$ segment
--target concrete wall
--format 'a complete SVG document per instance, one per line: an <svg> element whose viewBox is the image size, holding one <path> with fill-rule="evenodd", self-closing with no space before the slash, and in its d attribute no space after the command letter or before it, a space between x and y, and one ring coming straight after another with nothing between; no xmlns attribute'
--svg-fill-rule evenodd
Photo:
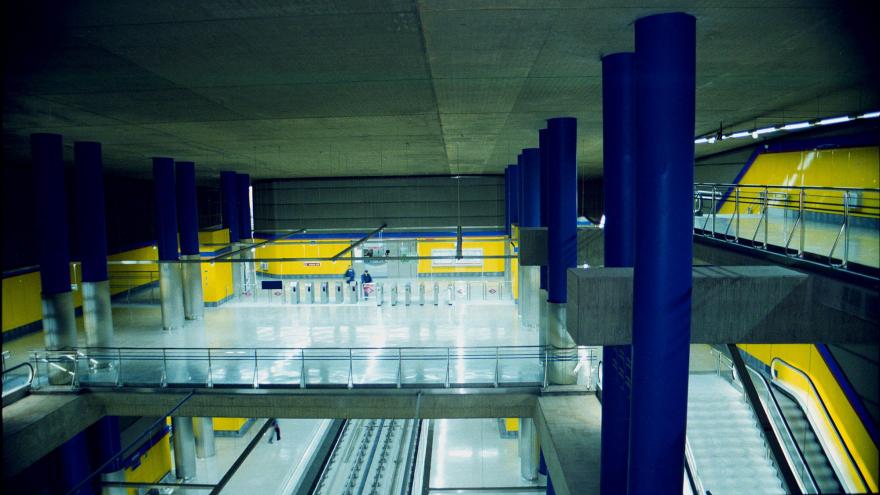
<svg viewBox="0 0 880 495"><path fill-rule="evenodd" d="M432 227L455 226L459 224L459 212L462 226L504 226L504 176L470 176L459 179L431 176L419 177L401 177L334 179L298 179L261 181L254 184L254 213L256 229L323 228L376 228L384 222L390 227Z"/></svg>

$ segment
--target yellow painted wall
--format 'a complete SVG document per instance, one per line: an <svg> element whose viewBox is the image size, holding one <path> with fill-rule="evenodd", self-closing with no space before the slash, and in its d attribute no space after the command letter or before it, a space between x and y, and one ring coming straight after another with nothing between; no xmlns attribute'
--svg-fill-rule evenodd
<svg viewBox="0 0 880 495"><path fill-rule="evenodd" d="M235 418L217 417L213 418L213 422L215 431L231 431L236 432L240 430L248 420L245 418Z"/></svg>
<svg viewBox="0 0 880 495"><path fill-rule="evenodd" d="M777 357L784 360L809 375L819 392L842 436L867 480L872 491L878 491L878 450L855 411L851 406L842 389L814 345L810 344L739 344L743 350L769 366L772 359ZM812 398L812 393L808 383L799 375L778 365L778 378ZM830 431L834 431L831 425L826 425Z"/></svg>
<svg viewBox="0 0 880 495"><path fill-rule="evenodd" d="M329 240L320 242L304 241L281 241L261 247L256 249L256 259L287 258L330 258L351 245L349 240ZM258 272L274 275L327 275L342 276L350 265L350 261L343 259L335 262L327 261L293 262L267 262L267 269L263 269L260 264L256 265Z"/></svg>
<svg viewBox="0 0 880 495"><path fill-rule="evenodd" d="M760 154L739 182L745 185L779 185L784 187L768 188L770 200L786 194L791 206L797 209L799 193L783 186L816 186L827 187L880 188L880 146L816 150ZM807 191L805 200L807 210L830 210L841 212L843 192L827 191ZM763 188L745 188L740 191L740 213L760 213L760 206L743 204L746 200L758 201L758 194ZM877 207L880 202L880 194L868 191L864 193L863 204ZM726 201L718 213L734 213L735 201L732 193ZM854 209L853 215L864 215L868 212ZM784 205L771 202L771 206L781 207ZM812 206L808 203L819 203Z"/></svg>
<svg viewBox="0 0 880 495"><path fill-rule="evenodd" d="M111 290L111 296L147 284L158 281L158 264L142 264L122 265L112 264L108 267ZM136 249L107 256L109 261L154 261L158 259L158 252L155 246L147 246Z"/></svg>
<svg viewBox="0 0 880 495"><path fill-rule="evenodd" d="M160 481L171 469L171 458L170 435L166 433L161 440L152 447L141 457L139 465L135 469L127 468L124 472L126 482L137 482L154 483ZM128 489L129 495L137 495L137 489Z"/></svg>
<svg viewBox="0 0 880 495"><path fill-rule="evenodd" d="M504 418L506 431L510 432L515 431L519 431L519 418Z"/></svg>
<svg viewBox="0 0 880 495"><path fill-rule="evenodd" d="M204 231L199 232L199 244L212 244L216 245L223 244L229 244L229 229L216 229L218 230ZM209 246L204 250L209 251L216 250L216 246Z"/></svg>
<svg viewBox="0 0 880 495"><path fill-rule="evenodd" d="M504 271L504 258L483 260L483 266L433 266L431 259L419 260L417 270L419 274L446 273L479 273L490 272L499 273ZM503 237L487 237L483 238L464 238L462 245L462 249L473 249L482 248L484 256L503 256L505 242ZM434 249L456 249L456 242L454 238L449 240L417 240L417 253L419 257L431 256Z"/></svg>

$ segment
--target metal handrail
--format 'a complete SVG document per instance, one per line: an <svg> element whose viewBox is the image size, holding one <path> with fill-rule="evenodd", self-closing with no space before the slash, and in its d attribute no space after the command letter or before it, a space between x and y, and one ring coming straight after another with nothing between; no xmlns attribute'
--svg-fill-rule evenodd
<svg viewBox="0 0 880 495"><path fill-rule="evenodd" d="M869 486L858 464L855 460L849 448L844 440L825 403L814 383L811 377L806 373L790 363L778 357L774 357L771 361L770 367L771 377L776 381L778 381L776 369L776 364L782 364L806 380L817 400L826 419L831 426L836 437L846 454L851 465L857 474L864 490L869 490Z"/></svg>
<svg viewBox="0 0 880 495"><path fill-rule="evenodd" d="M9 373L11 373L16 370L23 367L28 367L28 378L23 386L30 386L33 381L35 375L34 371L34 367L28 362L23 362L19 364L3 371L3 378L2 380L4 384L8 379L7 377Z"/></svg>
<svg viewBox="0 0 880 495"><path fill-rule="evenodd" d="M688 439L686 435L685 442L685 468L691 485L692 491L696 494L703 495L707 493L703 485L696 467L696 464Z"/></svg>
<svg viewBox="0 0 880 495"><path fill-rule="evenodd" d="M759 378L761 382L767 390L771 402L778 416L782 421L789 441L794 447L800 462L806 469L812 487L810 492L806 486L800 486L805 493L817 493L818 486L811 468L807 462L801 449L794 439L794 435L792 431L789 423L782 412L781 407L769 383L765 377L751 368L746 367L750 374ZM799 475L798 480L803 485L803 481Z"/></svg>
<svg viewBox="0 0 880 495"><path fill-rule="evenodd" d="M880 193L880 188L839 187L835 186L806 186L790 185L756 184L726 183L696 182L694 186L712 186L731 187L754 188L769 188L792 189L817 190L850 191L859 191L876 192Z"/></svg>

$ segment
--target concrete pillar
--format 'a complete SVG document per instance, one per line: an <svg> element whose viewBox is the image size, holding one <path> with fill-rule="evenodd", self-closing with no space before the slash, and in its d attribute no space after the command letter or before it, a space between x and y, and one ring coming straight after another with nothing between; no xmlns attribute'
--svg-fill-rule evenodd
<svg viewBox="0 0 880 495"><path fill-rule="evenodd" d="M118 416L104 416L89 429L91 436L89 440L96 445L96 456L95 463L96 467L101 465L118 454L121 449L121 439L119 421ZM125 481L124 471L121 467L120 459L118 458L102 470L101 477L102 481ZM102 495L125 495L128 491L124 488L115 488L105 487L101 490Z"/></svg>
<svg viewBox="0 0 880 495"><path fill-rule="evenodd" d="M550 168L549 157L549 129L539 129L539 149L540 171L540 226L546 228L548 225L549 177L549 172ZM546 291L548 287L547 283L548 275L548 265L541 265L540 274L540 289ZM546 293L543 300L546 303Z"/></svg>
<svg viewBox="0 0 880 495"><path fill-rule="evenodd" d="M505 234L509 237L511 233L510 224L511 217L510 213L511 203L510 191L511 187L510 166L509 165L505 167L504 173L505 177L504 181L505 191L504 189L505 207L505 217L504 222Z"/></svg>
<svg viewBox="0 0 880 495"><path fill-rule="evenodd" d="M200 260L198 213L197 208L197 191L195 177L194 162L176 162L176 179L177 207L181 257L185 260ZM201 263L181 263L185 319L193 320L201 320L204 315L204 302L202 282Z"/></svg>
<svg viewBox="0 0 880 495"><path fill-rule="evenodd" d="M549 382L555 384L575 384L577 376L574 372L577 359L576 346L566 330L567 269L576 266L577 258L577 173L576 154L577 122L575 118L562 117L548 120L549 138L548 209L548 340L552 354L549 368Z"/></svg>
<svg viewBox="0 0 880 495"><path fill-rule="evenodd" d="M695 117L695 18L682 12L643 17L635 22L636 71L636 195L638 199L633 291L632 391L630 439L629 494L676 494L682 491L686 423L691 300L694 152L693 140Z"/></svg>
<svg viewBox="0 0 880 495"><path fill-rule="evenodd" d="M519 429L518 448L520 459L521 476L524 480L531 481L537 480L539 472L539 447L537 431L533 418L519 418Z"/></svg>
<svg viewBox="0 0 880 495"><path fill-rule="evenodd" d="M194 432L196 456L201 459L211 458L215 456L215 437L213 423L213 418L209 417L196 417L192 419Z"/></svg>
<svg viewBox="0 0 880 495"><path fill-rule="evenodd" d="M175 263L160 263L159 266L162 325L165 330L183 327L184 318L182 281L178 250L178 235L174 164L173 158L155 157L153 161L153 171L155 196L156 228L158 251L158 260Z"/></svg>
<svg viewBox="0 0 880 495"><path fill-rule="evenodd" d="M176 477L183 480L188 480L196 477L196 468L195 445L193 426L193 418L189 417L179 417L172 417L173 447Z"/></svg>
<svg viewBox="0 0 880 495"><path fill-rule="evenodd" d="M73 299L71 289L66 190L64 174L62 136L55 134L32 134L31 147L34 175L33 196L36 200L36 214L39 252L40 276L42 291L43 322L45 345L48 350L56 350L77 346Z"/></svg>
<svg viewBox="0 0 880 495"><path fill-rule="evenodd" d="M222 221L223 228L228 229L231 248L237 249L240 238L240 222L238 217L239 211L238 205L237 182L236 173L231 171L225 171L220 173L221 183ZM233 262L232 268L233 286L233 295L240 293L242 282L241 269L237 262Z"/></svg>
<svg viewBox="0 0 880 495"><path fill-rule="evenodd" d="M603 148L605 213L604 237L605 267L632 267L634 258L636 197L635 192L635 60L634 53L617 53L603 57ZM603 350L603 377L601 431L601 458L600 491L605 494L626 493L629 438L631 346L605 346Z"/></svg>
<svg viewBox="0 0 880 495"><path fill-rule="evenodd" d="M523 153L517 154L517 178L516 185L517 189L516 193L518 200L515 206L517 209L518 229L523 226L523 203L526 201L523 195L524 171ZM527 302L528 296L524 293L523 288L524 267L518 263L517 280L517 303L516 308L518 316L522 319L523 313L523 308Z"/></svg>
<svg viewBox="0 0 880 495"><path fill-rule="evenodd" d="M89 347L112 347L114 342L114 333L108 272L103 172L101 154L101 144L93 142L75 142L74 147L76 174L80 254L82 262L82 301L84 326ZM110 362L104 361L93 364L100 367L107 367Z"/></svg>

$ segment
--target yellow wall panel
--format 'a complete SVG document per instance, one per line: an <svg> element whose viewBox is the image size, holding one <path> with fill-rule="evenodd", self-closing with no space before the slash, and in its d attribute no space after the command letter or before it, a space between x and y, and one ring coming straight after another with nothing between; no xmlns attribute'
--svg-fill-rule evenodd
<svg viewBox="0 0 880 495"><path fill-rule="evenodd" d="M152 447L141 457L139 465L135 469L128 468L124 471L125 481L132 482L137 482L154 483L160 481L171 469L171 460L170 435L166 433L161 440ZM129 495L137 495L137 489L128 489Z"/></svg>
<svg viewBox="0 0 880 495"><path fill-rule="evenodd" d="M324 242L302 241L281 241L265 246L257 248L255 258L258 260L276 258L330 258L351 245L349 240L328 240ZM260 262L257 267L258 272L274 275L327 275L342 276L351 264L349 260L342 259L336 262L327 260L296 262L285 262L269 261L265 263L265 269Z"/></svg>
<svg viewBox="0 0 880 495"><path fill-rule="evenodd" d="M231 431L236 432L240 430L245 424L247 422L247 418L235 418L217 417L213 419L214 429L217 431Z"/></svg>
<svg viewBox="0 0 880 495"><path fill-rule="evenodd" d="M419 260L417 269L419 274L443 273L499 273L504 271L504 258L483 260L483 266L434 266L431 259ZM505 252L505 242L503 237L492 237L488 238L466 238L462 244L462 249L482 249L483 256L503 256ZM434 249L456 249L456 239L444 240L433 240L419 239L417 243L417 252L419 257L431 256Z"/></svg>

